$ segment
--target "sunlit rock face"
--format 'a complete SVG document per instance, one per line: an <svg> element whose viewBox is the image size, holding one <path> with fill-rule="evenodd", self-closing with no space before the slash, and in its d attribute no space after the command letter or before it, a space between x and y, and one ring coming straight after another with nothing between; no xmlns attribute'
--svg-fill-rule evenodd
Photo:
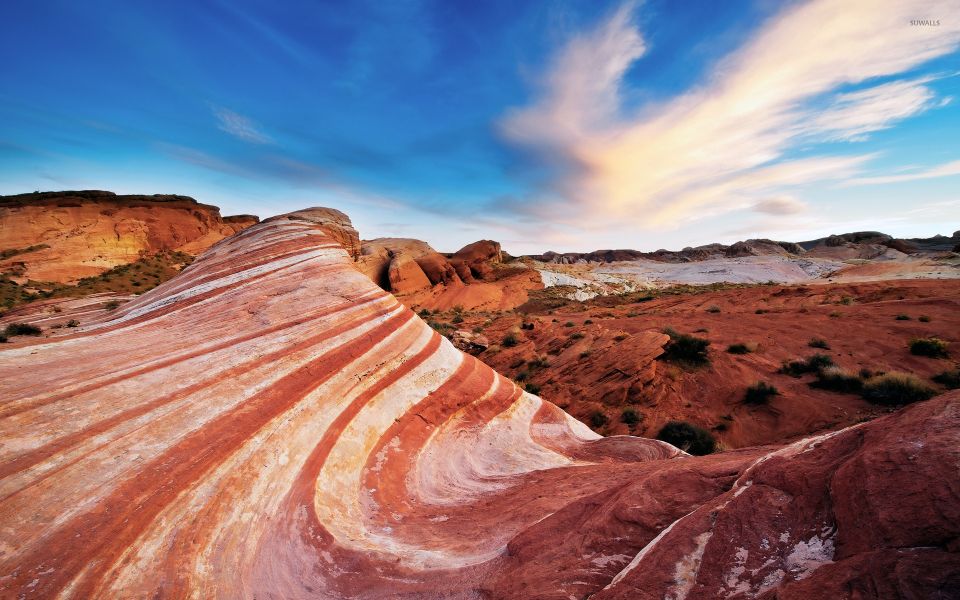
<svg viewBox="0 0 960 600"><path fill-rule="evenodd" d="M220 240L257 223L257 217L248 215L221 217L218 207L198 203L190 197L169 195L116 195L110 192L88 190L77 192L53 192L0 196L0 250L34 249L0 261L0 271L19 263L23 280L67 282L98 274L115 266L132 262L144 254L152 254L161 251L181 251L190 254L199 254Z"/></svg>
<svg viewBox="0 0 960 600"><path fill-rule="evenodd" d="M957 392L873 422L783 448L757 448L693 458L662 442L626 436L599 438L582 424L459 351L355 267L357 234L341 212L315 208L269 220L218 243L175 278L73 334L51 339L17 339L0 352L0 598L480 598L625 598L804 597L812 584L845 591L869 584L919 593L950 584L958 571Z"/></svg>

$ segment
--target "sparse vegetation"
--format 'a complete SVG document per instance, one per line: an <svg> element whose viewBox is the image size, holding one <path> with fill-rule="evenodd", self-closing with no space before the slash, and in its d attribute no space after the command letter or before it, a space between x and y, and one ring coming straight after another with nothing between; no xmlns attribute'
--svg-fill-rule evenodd
<svg viewBox="0 0 960 600"><path fill-rule="evenodd" d="M933 381L945 386L948 389L956 389L960 388L960 369L954 369L952 370L944 371L932 377Z"/></svg>
<svg viewBox="0 0 960 600"><path fill-rule="evenodd" d="M544 357L536 357L529 361L528 365L530 369L543 369L549 367L550 365L549 361Z"/></svg>
<svg viewBox="0 0 960 600"><path fill-rule="evenodd" d="M667 343L662 359L682 364L697 366L709 363L708 348L710 341L706 339L686 334L680 334L671 329L663 331L672 339Z"/></svg>
<svg viewBox="0 0 960 600"><path fill-rule="evenodd" d="M706 309L706 312L711 313L719 313L721 312L721 308L719 306L713 305Z"/></svg>
<svg viewBox="0 0 960 600"><path fill-rule="evenodd" d="M71 319L66 323L66 327L71 328L75 328L79 326L79 321L75 319Z"/></svg>
<svg viewBox="0 0 960 600"><path fill-rule="evenodd" d="M531 382L527 382L525 386L526 391L531 394L538 395L541 390L540 386Z"/></svg>
<svg viewBox="0 0 960 600"><path fill-rule="evenodd" d="M3 333L6 337L23 336L37 336L41 335L42 331L40 328L31 324L23 323L11 323L4 329Z"/></svg>
<svg viewBox="0 0 960 600"><path fill-rule="evenodd" d="M829 355L817 353L811 356L806 359L802 360L784 361L778 373L799 377L804 374L816 372L824 368L834 366L834 361Z"/></svg>
<svg viewBox="0 0 960 600"><path fill-rule="evenodd" d="M580 332L575 332L570 335L570 339L573 340L577 340L582 339L586 336L582 333Z"/></svg>
<svg viewBox="0 0 960 600"><path fill-rule="evenodd" d="M18 255L33 252L51 247L46 244L39 244L37 245L33 245L23 248L16 248L0 250L0 260L4 260Z"/></svg>
<svg viewBox="0 0 960 600"><path fill-rule="evenodd" d="M608 423L608 417L601 411L597 410L597 411L592 412L589 418L592 426L595 429L602 427Z"/></svg>
<svg viewBox="0 0 960 600"><path fill-rule="evenodd" d="M750 353L752 351L748 345L743 343L736 343L728 346L727 352L731 354L737 354L741 355Z"/></svg>
<svg viewBox="0 0 960 600"><path fill-rule="evenodd" d="M463 317L459 314L455 314L451 320L452 323L457 324L461 323L464 321Z"/></svg>
<svg viewBox="0 0 960 600"><path fill-rule="evenodd" d="M827 341L821 338L812 338L808 343L809 347L821 349L831 349Z"/></svg>
<svg viewBox="0 0 960 600"><path fill-rule="evenodd" d="M780 393L775 386L766 383L761 381L749 386L746 390L744 397L744 403L752 405L760 405L768 403L770 397Z"/></svg>
<svg viewBox="0 0 960 600"><path fill-rule="evenodd" d="M932 337L930 338L914 338L909 343L910 352L915 355L934 358L944 358L948 357L948 353L947 348L948 342Z"/></svg>
<svg viewBox="0 0 960 600"><path fill-rule="evenodd" d="M636 425L638 423L642 420L642 415L635 410L636 409L628 408L622 411L621 417L621 421L626 424L630 426Z"/></svg>
<svg viewBox="0 0 960 600"><path fill-rule="evenodd" d="M931 321L931 317L927 315L921 315L918 319L920 322L927 323Z"/></svg>
<svg viewBox="0 0 960 600"><path fill-rule="evenodd" d="M519 341L516 335L512 333L508 333L502 340L502 345L505 347L513 347L517 345Z"/></svg>
<svg viewBox="0 0 960 600"><path fill-rule="evenodd" d="M900 314L896 315L895 320L906 321L904 320L909 320L911 319L909 315L903 314Z"/></svg>
<svg viewBox="0 0 960 600"><path fill-rule="evenodd" d="M584 351L580 353L579 358L582 359L588 358L591 354L591 351L587 350L589 351Z"/></svg>
<svg viewBox="0 0 960 600"><path fill-rule="evenodd" d="M865 399L873 403L890 406L907 404L928 399L935 395L936 391L916 377L905 373L890 373L872 378L863 384L862 394Z"/></svg>
<svg viewBox="0 0 960 600"><path fill-rule="evenodd" d="M669 443L693 455L705 455L714 452L717 444L709 431L685 421L669 421L657 434L656 439Z"/></svg>
<svg viewBox="0 0 960 600"><path fill-rule="evenodd" d="M120 302L116 300L112 300L104 304L103 308L106 310L113 310L117 309L120 305Z"/></svg>
<svg viewBox="0 0 960 600"><path fill-rule="evenodd" d="M821 369L817 375L817 380L810 383L811 387L842 393L857 393L861 391L863 387L863 377L850 374L836 366L832 366Z"/></svg>
<svg viewBox="0 0 960 600"><path fill-rule="evenodd" d="M568 321L563 325L566 327L570 328L575 326L574 322L570 321Z"/></svg>
<svg viewBox="0 0 960 600"><path fill-rule="evenodd" d="M618 335L614 337L614 340L618 342L625 340L629 336L626 334L618 334Z"/></svg>
<svg viewBox="0 0 960 600"><path fill-rule="evenodd" d="M759 308L755 310L755 314L764 314L769 312L769 310L760 308Z"/></svg>
<svg viewBox="0 0 960 600"><path fill-rule="evenodd" d="M587 319L584 321L584 325L589 325L593 324L593 321L591 319Z"/></svg>

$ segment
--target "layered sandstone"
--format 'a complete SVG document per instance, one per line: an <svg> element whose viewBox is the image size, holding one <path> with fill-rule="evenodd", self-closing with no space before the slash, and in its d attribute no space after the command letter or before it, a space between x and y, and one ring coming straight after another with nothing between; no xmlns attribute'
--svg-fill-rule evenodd
<svg viewBox="0 0 960 600"><path fill-rule="evenodd" d="M446 310L456 306L471 310L509 310L527 301L529 291L544 287L536 270L520 265L512 268L502 266L503 255L499 243L487 240L482 240L468 245L449 257L437 252L425 242L413 239L397 238L380 238L363 242L357 267L384 289L392 293L407 306L432 310Z"/></svg>
<svg viewBox="0 0 960 600"><path fill-rule="evenodd" d="M100 191L49 192L0 197L0 237L3 250L36 249L14 255L0 262L0 271L6 271L16 264L19 277L39 281L68 282L98 274L115 266L136 261L141 255L165 251L179 251L194 255L202 252L218 241L256 223L257 217L247 215L221 217L217 207L201 204L189 197L170 195L121 195Z"/></svg>
<svg viewBox="0 0 960 600"><path fill-rule="evenodd" d="M59 338L18 339L0 352L0 597L46 598L585 598L811 597L824 588L829 596L947 597L957 587L960 496L956 473L960 394L955 392L874 421L782 448L752 448L694 459L666 443L626 436L600 438L580 423L457 349L361 272L341 240L354 240L353 228L334 212L306 210L256 225L217 244L172 280Z"/></svg>

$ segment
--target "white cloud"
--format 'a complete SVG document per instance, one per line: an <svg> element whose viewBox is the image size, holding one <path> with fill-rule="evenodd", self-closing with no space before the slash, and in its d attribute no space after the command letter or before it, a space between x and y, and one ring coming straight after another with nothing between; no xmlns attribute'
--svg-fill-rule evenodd
<svg viewBox="0 0 960 600"><path fill-rule="evenodd" d="M631 23L631 5L626 6L594 30L576 37L558 53L544 76L541 95L531 106L508 113L499 124L506 139L567 166L550 183L565 210L552 212L571 222L604 219L616 226L661 227L751 206L803 184L853 176L869 155L785 160L786 154L818 132L833 139L853 140L937 105L925 79L900 81L833 97L839 88L905 72L931 59L954 51L960 41L960 10L954 1L944 0L905 3L898 0L815 0L790 7L768 21L738 50L717 64L704 84L665 103L625 117L620 98L624 72L644 52L644 42ZM919 13L940 15L941 27L910 27L909 20ZM826 99L829 109L816 110Z"/></svg>
<svg viewBox="0 0 960 600"><path fill-rule="evenodd" d="M807 207L802 201L790 196L779 196L781 197L767 198L756 203L751 207L755 211L770 215L784 215L797 214L805 211Z"/></svg>
<svg viewBox="0 0 960 600"><path fill-rule="evenodd" d="M247 142L258 144L272 144L273 140L267 135L259 130L257 126L253 121L246 117L230 110L223 108L213 108L214 114L219 121L218 128L227 133Z"/></svg>
<svg viewBox="0 0 960 600"><path fill-rule="evenodd" d="M841 184L845 187L850 186L873 185L887 184L926 179L960 175L960 160L957 160L933 167L928 169L918 170L902 174L885 176L865 177L851 179Z"/></svg>

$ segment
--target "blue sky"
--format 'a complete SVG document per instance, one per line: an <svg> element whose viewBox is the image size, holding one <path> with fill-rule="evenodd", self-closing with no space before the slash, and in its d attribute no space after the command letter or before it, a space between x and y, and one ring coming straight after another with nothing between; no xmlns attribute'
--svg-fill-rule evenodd
<svg viewBox="0 0 960 600"><path fill-rule="evenodd" d="M332 206L348 212L364 237L417 237L447 252L479 238L499 239L510 252L572 251L614 247L650 250L761 236L796 240L856 229L877 229L908 237L960 230L960 9L955 2L830 1L546 2L356 1L351 3L228 1L153 3L37 0L4 4L0 56L0 193L65 189L105 189L123 193L181 193L221 207L224 214L251 213L264 217L308 206ZM936 26L911 26L911 19L939 20Z"/></svg>

